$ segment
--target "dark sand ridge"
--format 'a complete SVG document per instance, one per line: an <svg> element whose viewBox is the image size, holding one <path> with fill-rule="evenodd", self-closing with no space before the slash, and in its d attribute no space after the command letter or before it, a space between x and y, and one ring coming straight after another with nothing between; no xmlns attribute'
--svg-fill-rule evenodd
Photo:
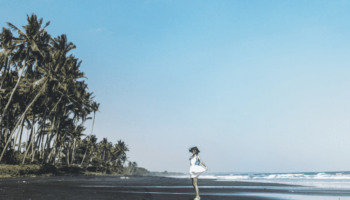
<svg viewBox="0 0 350 200"><path fill-rule="evenodd" d="M191 179L181 179L162 177L155 177L149 176L135 177L131 176L130 179L121 179L117 176L88 176L56 176L46 177L22 178L0 179L0 199L67 199L92 199L149 200L193 200L195 196L194 188L153 188L148 186L191 186ZM290 190L257 189L243 188L200 188L201 200L216 200L220 199L224 200L231 199L250 200L275 199L270 197L262 197L254 196L254 193L279 193L290 194ZM201 179L198 182L199 187L204 186L261 186L265 187L272 186L277 186L289 188L292 187L298 188L298 186L275 184L260 183L244 182L220 181ZM226 196L202 195L206 193L237 193L237 196ZM332 192L326 194L321 191L310 190L308 195L332 195ZM350 196L350 191L346 194L342 194ZM293 193L299 193L296 189ZM248 195L244 195L241 193L248 193ZM303 190L302 194L308 191ZM336 194L339 195L336 191L332 191ZM134 186L142 186L140 187L132 187Z"/></svg>

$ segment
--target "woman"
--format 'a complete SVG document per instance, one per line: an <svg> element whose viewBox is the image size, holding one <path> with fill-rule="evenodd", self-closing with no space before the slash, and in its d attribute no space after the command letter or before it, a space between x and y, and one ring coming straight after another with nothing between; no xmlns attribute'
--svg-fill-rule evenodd
<svg viewBox="0 0 350 200"><path fill-rule="evenodd" d="M208 169L201 159L198 154L200 152L198 148L197 147L193 147L188 150L193 154L190 158L190 171L189 169L190 176L192 179L193 186L196 192L196 198L193 200L200 200L198 185L197 184L198 178L200 174L206 171L208 171ZM204 167L200 166L201 163Z"/></svg>

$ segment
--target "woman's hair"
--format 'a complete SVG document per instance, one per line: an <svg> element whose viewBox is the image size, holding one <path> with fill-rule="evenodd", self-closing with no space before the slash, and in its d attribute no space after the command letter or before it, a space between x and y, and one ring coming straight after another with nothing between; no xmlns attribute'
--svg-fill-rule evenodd
<svg viewBox="0 0 350 200"><path fill-rule="evenodd" d="M198 148L196 146L191 148L190 147L189 152L191 152L192 153L195 149L197 152L197 154L200 152Z"/></svg>

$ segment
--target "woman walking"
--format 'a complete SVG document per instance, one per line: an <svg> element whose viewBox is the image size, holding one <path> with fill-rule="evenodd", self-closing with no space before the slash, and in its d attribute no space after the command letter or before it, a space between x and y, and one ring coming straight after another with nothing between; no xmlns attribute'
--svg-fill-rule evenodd
<svg viewBox="0 0 350 200"><path fill-rule="evenodd" d="M197 183L199 175L204 172L207 171L208 171L208 169L201 159L198 154L200 152L198 148L197 147L193 147L188 150L193 154L190 158L190 171L189 169L190 176L192 179L192 183L194 188L196 192L196 198L193 200L200 200L199 191ZM204 166L205 167L200 166L200 164Z"/></svg>

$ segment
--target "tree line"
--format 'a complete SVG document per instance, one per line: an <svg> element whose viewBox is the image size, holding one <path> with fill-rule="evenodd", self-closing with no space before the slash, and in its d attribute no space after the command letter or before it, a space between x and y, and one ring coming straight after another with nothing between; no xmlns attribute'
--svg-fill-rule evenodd
<svg viewBox="0 0 350 200"><path fill-rule="evenodd" d="M8 28L3 27L0 36L0 151L0 163L14 164L21 163L43 163L54 164L92 166L101 167L105 169L122 170L127 159L126 154L128 147L121 139L114 145L105 138L98 143L96 136L92 134L95 120L95 115L99 108L99 104L94 99L93 93L88 91L88 87L84 80L85 75L80 69L81 61L69 52L77 47L67 40L65 33L53 38L45 29L51 22L43 23L43 19L38 19L36 15L27 16L28 25L23 26L23 30L8 22ZM85 129L84 122L93 119L91 133L82 140ZM130 169L138 164L129 162Z"/></svg>

